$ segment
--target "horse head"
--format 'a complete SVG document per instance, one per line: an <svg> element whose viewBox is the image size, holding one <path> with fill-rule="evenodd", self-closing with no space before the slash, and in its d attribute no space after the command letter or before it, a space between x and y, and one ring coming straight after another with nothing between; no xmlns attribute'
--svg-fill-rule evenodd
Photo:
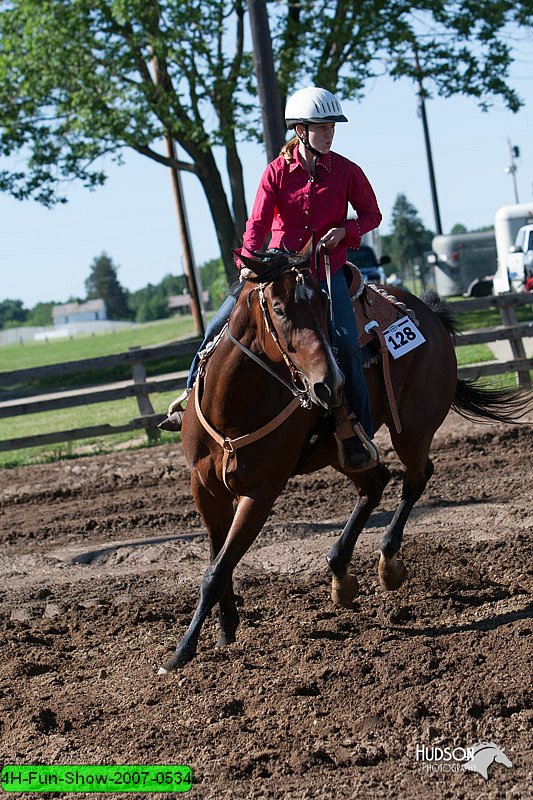
<svg viewBox="0 0 533 800"><path fill-rule="evenodd" d="M243 264L254 273L245 280L251 285L249 290L243 293L259 334L261 348L270 360L278 363L285 361L291 372L293 383L301 385L315 404L329 410L341 404L344 379L331 350L327 330L327 298L320 286L309 270L309 255L280 250L271 250L264 253L253 253L249 256L238 254ZM257 296L258 303L252 299Z"/></svg>
<svg viewBox="0 0 533 800"><path fill-rule="evenodd" d="M512 767L512 763L503 750L493 743L479 743L473 746L473 756L468 762L464 764L464 769L470 771L476 772L486 779L488 779L488 768L493 762L500 763L509 768Z"/></svg>

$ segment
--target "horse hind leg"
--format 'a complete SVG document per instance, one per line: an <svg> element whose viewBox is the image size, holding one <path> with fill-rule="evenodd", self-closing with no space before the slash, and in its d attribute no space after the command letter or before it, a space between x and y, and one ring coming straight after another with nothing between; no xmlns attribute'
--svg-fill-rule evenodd
<svg viewBox="0 0 533 800"><path fill-rule="evenodd" d="M424 468L418 471L406 470L403 482L401 502L387 530L380 543L381 553L378 568L379 581L383 588L390 590L397 590L403 583L408 575L403 563L397 556L402 543L404 527L412 509L423 493L434 469L432 461L428 458Z"/></svg>
<svg viewBox="0 0 533 800"><path fill-rule="evenodd" d="M335 606L350 608L359 591L357 578L349 570L349 566L356 543L370 516L379 503L385 487L390 479L390 472L384 465L380 464L374 468L365 472L355 474L345 473L352 481L358 490L358 500L343 530L334 545L330 548L327 558L328 564L333 574L332 580L331 597Z"/></svg>

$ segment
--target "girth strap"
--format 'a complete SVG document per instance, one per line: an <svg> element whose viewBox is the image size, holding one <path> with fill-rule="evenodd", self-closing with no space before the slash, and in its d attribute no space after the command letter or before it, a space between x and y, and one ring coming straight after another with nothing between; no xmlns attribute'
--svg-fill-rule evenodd
<svg viewBox="0 0 533 800"><path fill-rule="evenodd" d="M402 427L400 419L391 379L389 358L390 358L389 350L383 333L380 329L378 324L375 320L365 326L365 331L373 333L379 339L379 348L382 358L382 367L385 387L388 401L396 432L401 433Z"/></svg>

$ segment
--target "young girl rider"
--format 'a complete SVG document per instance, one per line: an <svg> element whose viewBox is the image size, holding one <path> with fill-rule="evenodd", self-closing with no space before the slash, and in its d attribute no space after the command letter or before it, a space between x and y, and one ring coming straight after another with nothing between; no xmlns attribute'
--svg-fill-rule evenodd
<svg viewBox="0 0 533 800"><path fill-rule="evenodd" d="M355 318L343 267L346 262L346 248L359 248L362 235L380 225L381 214L371 185L359 166L331 150L336 122L347 122L338 99L330 91L317 87L309 87L295 92L287 101L285 119L288 129L293 129L296 135L283 147L279 157L269 164L263 173L243 239L244 251L260 251L271 233L269 247L299 252L315 233L315 241L322 244L318 277L324 290L329 293L334 313L335 330L330 332L336 348L339 365L344 375L347 405L335 415L339 425L344 422L343 433L336 432L340 464L348 471L363 470L377 459L377 451L372 443L373 431L367 387L362 368ZM221 331L237 301L238 293L233 293L224 302L209 324L201 349ZM171 404L168 418L159 425L166 430L181 430L183 396ZM192 388L198 367L198 355L192 363L187 384L187 393ZM323 254L326 248L328 253L331 274L328 287ZM356 211L357 219L347 219L348 204ZM240 278L245 278L248 271L242 267Z"/></svg>

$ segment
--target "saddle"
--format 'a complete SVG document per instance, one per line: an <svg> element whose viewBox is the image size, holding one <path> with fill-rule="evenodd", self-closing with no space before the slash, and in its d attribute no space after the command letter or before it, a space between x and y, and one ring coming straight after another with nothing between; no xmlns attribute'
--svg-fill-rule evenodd
<svg viewBox="0 0 533 800"><path fill-rule="evenodd" d="M378 331L384 331L399 318L406 315L414 317L413 312L403 303L384 289L371 284L366 284L360 270L348 261L343 268L348 283L350 295L355 313L361 350L368 344L376 344L376 335ZM368 328L369 323L376 323Z"/></svg>
<svg viewBox="0 0 533 800"><path fill-rule="evenodd" d="M349 262L343 268L348 284L358 330L359 342L361 349L368 345L376 348L380 352L385 387L388 401L396 431L401 433L401 422L399 416L390 373L389 352L383 332L400 317L409 316L418 327L418 323L413 311L383 288L366 283L359 269Z"/></svg>

